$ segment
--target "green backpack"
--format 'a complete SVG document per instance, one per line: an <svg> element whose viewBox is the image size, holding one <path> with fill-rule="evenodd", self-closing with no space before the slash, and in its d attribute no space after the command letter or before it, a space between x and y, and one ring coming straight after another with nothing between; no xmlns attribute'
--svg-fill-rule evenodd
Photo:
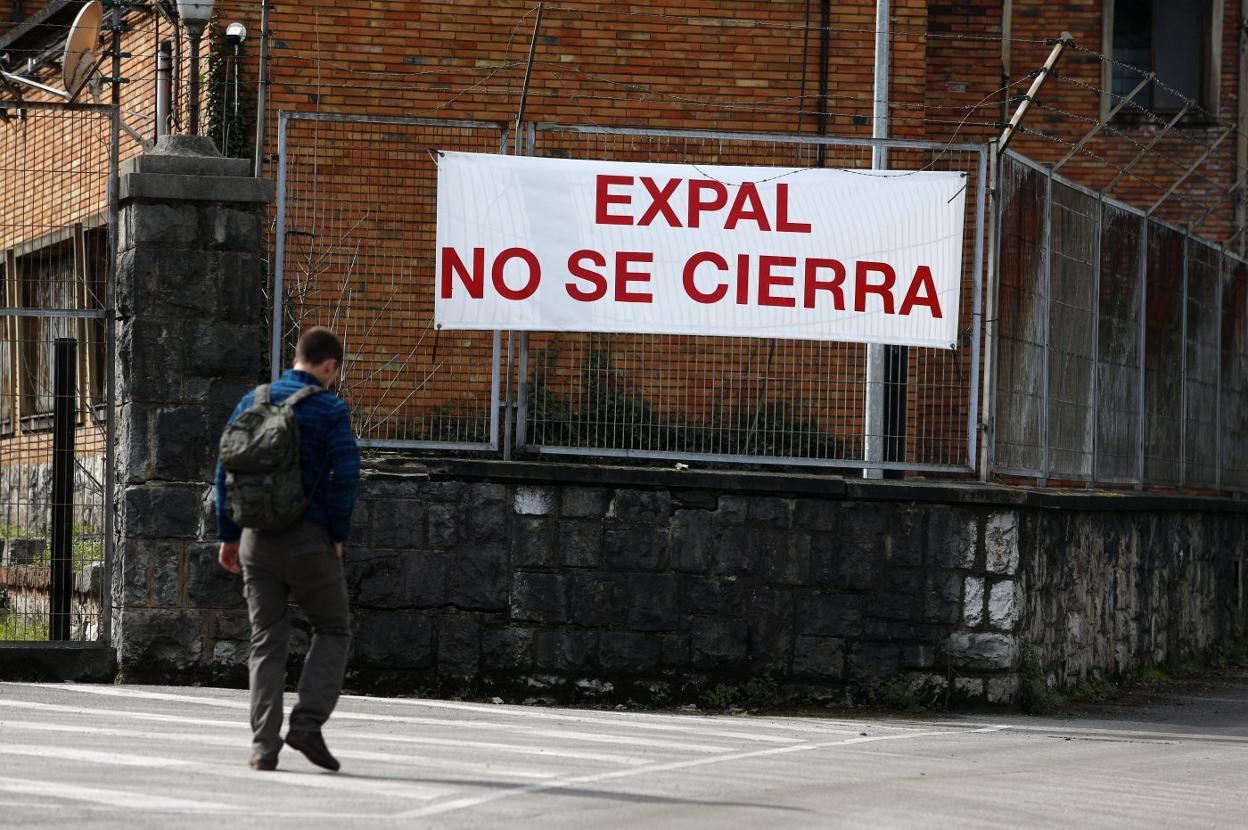
<svg viewBox="0 0 1248 830"><path fill-rule="evenodd" d="M256 390L254 404L224 429L220 444L220 461L226 472L227 494L227 509L233 521L243 528L271 531L284 529L298 522L306 509L308 497L304 490L301 470L299 429L295 409L299 403L324 390L319 386L305 386L291 395L280 405L272 403L270 385L263 385Z"/></svg>

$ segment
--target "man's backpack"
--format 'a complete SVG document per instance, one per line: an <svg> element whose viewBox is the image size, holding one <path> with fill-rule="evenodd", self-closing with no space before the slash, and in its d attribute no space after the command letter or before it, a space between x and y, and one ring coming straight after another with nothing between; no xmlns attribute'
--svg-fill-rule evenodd
<svg viewBox="0 0 1248 830"><path fill-rule="evenodd" d="M304 492L300 457L300 439L295 407L304 400L323 391L320 386L305 386L291 395L280 405L272 403L270 385L257 388L253 405L224 429L220 444L220 461L226 472L227 509L234 522L245 528L268 531L286 529L300 520L306 510L308 495Z"/></svg>

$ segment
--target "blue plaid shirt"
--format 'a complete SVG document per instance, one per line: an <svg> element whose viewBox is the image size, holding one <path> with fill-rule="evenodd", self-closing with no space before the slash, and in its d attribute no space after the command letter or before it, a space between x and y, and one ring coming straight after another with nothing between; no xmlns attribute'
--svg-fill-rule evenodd
<svg viewBox="0 0 1248 830"><path fill-rule="evenodd" d="M300 403L296 409L300 432L302 473L305 492L311 493L304 518L325 526L334 542L345 542L350 535L351 520L358 491L360 467L360 453L353 431L348 407L338 396L323 391ZM224 468L218 463L216 471L216 509L218 536L222 542L235 542L241 537L242 529L230 519L226 506L227 485ZM272 385L271 400L279 404L301 387L320 384L311 373L290 369ZM254 391L243 396L230 419L231 423L254 404Z"/></svg>

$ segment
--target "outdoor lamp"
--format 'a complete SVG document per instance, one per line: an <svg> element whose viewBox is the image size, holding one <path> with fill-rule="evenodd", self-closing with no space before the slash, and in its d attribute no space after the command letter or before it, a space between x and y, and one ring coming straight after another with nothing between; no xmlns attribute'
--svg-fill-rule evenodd
<svg viewBox="0 0 1248 830"><path fill-rule="evenodd" d="M212 16L214 0L178 0L177 5L179 15L191 40L191 59L190 74L191 78L190 97L190 134L199 134L199 56L200 42L204 29Z"/></svg>

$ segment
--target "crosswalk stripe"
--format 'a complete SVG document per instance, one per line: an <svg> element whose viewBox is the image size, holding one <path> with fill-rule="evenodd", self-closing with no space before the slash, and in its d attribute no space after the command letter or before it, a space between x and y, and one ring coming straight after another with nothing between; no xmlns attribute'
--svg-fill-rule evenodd
<svg viewBox="0 0 1248 830"><path fill-rule="evenodd" d="M82 726L23 721L6 723L5 727L19 730L126 738L138 741L168 741L226 748L235 750L246 749L246 744L238 739L180 732L157 732L104 727ZM377 761L391 764L482 772L502 777L542 780L558 776L556 772L518 768L439 757L435 758L343 749L334 749L335 755L344 760Z"/></svg>
<svg viewBox="0 0 1248 830"><path fill-rule="evenodd" d="M69 747L50 748L36 745L13 745L5 743L4 748L5 754L36 757L52 757L72 762L110 766L120 765L162 768L173 767L189 772L217 777L240 779L257 782L259 773L244 767L188 761L163 757L88 750ZM361 794L378 795L426 801L433 800L453 794L456 790L394 780L377 780L327 774L292 773L284 771L264 774L263 783ZM53 790L47 795L56 795Z"/></svg>
<svg viewBox="0 0 1248 830"><path fill-rule="evenodd" d="M509 731L535 737L557 738L592 743L600 743L710 754L730 752L734 747L699 743L690 743L605 733L533 728L522 724L509 724L463 720L456 722L456 728L467 729ZM115 696L184 703L194 703L206 706L236 710L246 710L250 706L247 702L222 700L215 698L99 687L78 686L74 687L59 687L94 695ZM340 710L333 715L338 721L349 720L383 723L399 723L411 725L446 726L447 720L380 714L373 715Z"/></svg>
<svg viewBox="0 0 1248 830"><path fill-rule="evenodd" d="M88 802L130 810L193 813L211 812L216 813L237 811L237 806L215 802L208 802L154 795L124 790L82 786L62 781L43 781L9 777L0 777L0 791L21 795L30 795L54 799Z"/></svg>

